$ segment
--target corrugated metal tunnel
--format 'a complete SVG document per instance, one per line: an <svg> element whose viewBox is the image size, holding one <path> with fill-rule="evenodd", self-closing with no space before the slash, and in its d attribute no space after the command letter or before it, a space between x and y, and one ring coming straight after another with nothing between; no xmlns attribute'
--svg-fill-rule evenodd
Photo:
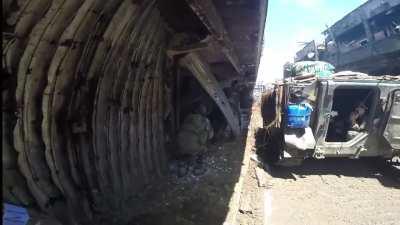
<svg viewBox="0 0 400 225"><path fill-rule="evenodd" d="M177 33L194 34L195 43L213 35L214 25L198 19L202 9L180 17L188 20L187 26L174 26L174 11L168 10L165 1L99 0L11 0L3 2L3 14L5 27L3 35L2 69L4 73L2 89L3 195L8 202L29 207L37 206L44 212L70 224L86 224L95 221L107 221L120 224L130 219L130 208L140 204L140 192L144 187L165 174L168 160L167 142L171 142L176 124L175 83L175 76L183 49L172 51L172 55L166 53L175 46ZM197 5L202 3L177 1L182 10L191 10L188 4ZM229 64L233 50L227 50L224 62L231 69L238 66ZM232 115L231 108L224 103L218 107L227 115ZM254 65L258 63L255 56L252 60L253 76L243 82L254 81ZM210 92L225 95L218 85ZM224 41L222 37L215 42L206 43L208 47ZM214 79L214 84L221 82L222 78ZM239 67L245 71L244 61ZM208 19L207 10L202 18ZM255 32L260 30L257 22ZM210 96L217 99L222 96Z"/></svg>

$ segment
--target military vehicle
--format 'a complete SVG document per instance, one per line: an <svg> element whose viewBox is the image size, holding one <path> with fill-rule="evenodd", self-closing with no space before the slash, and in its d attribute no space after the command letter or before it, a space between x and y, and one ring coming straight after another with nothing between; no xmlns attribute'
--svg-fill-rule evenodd
<svg viewBox="0 0 400 225"><path fill-rule="evenodd" d="M330 157L345 157L349 158L370 157L380 157L388 160L400 155L400 76L370 76L366 74L347 71L320 77L308 74L287 78L280 82L276 83L274 89L270 90L262 97L262 111L265 133L262 151L269 162L284 165L300 165L305 158L323 159ZM276 108L271 109L275 104Z"/></svg>

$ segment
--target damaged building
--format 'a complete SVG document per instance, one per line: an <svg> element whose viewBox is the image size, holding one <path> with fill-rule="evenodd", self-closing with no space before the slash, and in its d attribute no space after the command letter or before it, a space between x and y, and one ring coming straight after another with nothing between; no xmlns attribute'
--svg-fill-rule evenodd
<svg viewBox="0 0 400 225"><path fill-rule="evenodd" d="M303 48L295 54L295 63L286 63L283 68L284 72L284 79L276 83L275 89L268 92L263 96L262 107L264 127L269 133L266 137L266 146L263 150L269 160L276 163L300 164L307 158L322 159L332 157L347 157L351 158L368 157L378 157L388 160L399 155L399 128L398 115L400 60L400 0L369 0L354 10L323 32L325 39L322 44L314 40L305 44ZM274 112L272 105L277 106Z"/></svg>
<svg viewBox="0 0 400 225"><path fill-rule="evenodd" d="M175 157L180 135L189 115L201 114L214 133L207 138L239 137L243 132L251 106L252 91L260 59L267 5L268 0L176 0L172 1L162 0L141 1L127 0L3 0L2 63L2 119L3 193L4 201L29 208L37 209L67 224L125 224L131 219L132 208L142 204L141 191L166 173L169 160Z"/></svg>
<svg viewBox="0 0 400 225"><path fill-rule="evenodd" d="M296 61L313 60L325 61L330 63L335 66L338 71L347 70L357 71L373 75L392 74L400 74L400 0L369 0L330 27L327 28L323 33L326 37L324 44L317 44L313 41L307 44L302 50L297 53Z"/></svg>

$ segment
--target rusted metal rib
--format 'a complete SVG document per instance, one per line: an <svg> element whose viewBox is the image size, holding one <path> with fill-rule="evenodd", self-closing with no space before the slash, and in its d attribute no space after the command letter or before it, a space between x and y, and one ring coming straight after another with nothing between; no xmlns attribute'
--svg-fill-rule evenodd
<svg viewBox="0 0 400 225"><path fill-rule="evenodd" d="M111 53L111 56L104 70L104 77L102 81L101 92L99 95L103 100L103 108L99 108L105 116L106 121L102 121L106 134L105 132L107 143L107 154L109 155L111 172L112 192L114 195L114 200L116 205L120 205L123 184L122 184L120 156L119 130L117 122L118 118L118 109L120 106L119 97L118 97L120 89L118 87L124 78L126 69L123 68L124 61L124 57L122 57L124 50L121 46L125 45L128 39L128 36L132 27L135 23L137 16L135 16L131 20L124 29L120 37L119 44L115 46L115 47ZM134 13L137 15L137 9Z"/></svg>
<svg viewBox="0 0 400 225"><path fill-rule="evenodd" d="M144 159L148 166L147 168L148 170L149 180L151 180L155 173L155 168L156 166L153 160L153 155L150 138L151 134L150 120L149 104L151 104L152 92L151 88L152 78L156 72L159 66L160 57L160 44L163 39L163 33L162 28L160 25L161 21L157 11L154 16L159 19L155 23L155 31L153 39L154 39L153 46L150 47L151 52L147 52L148 58L142 61L145 66L146 70L144 80L141 85L142 87L140 96L139 113L139 148L143 147ZM143 48L142 54L146 55L146 52Z"/></svg>
<svg viewBox="0 0 400 225"><path fill-rule="evenodd" d="M95 126L101 126L103 130L103 134L106 141L105 149L109 158L111 173L113 176L111 190L112 192L105 198L110 200L113 207L121 208L126 197L124 190L127 183L125 177L127 176L124 169L121 166L122 157L121 145L119 136L114 134L119 127L120 120L118 112L121 106L121 88L127 79L124 71L126 69L118 70L125 65L125 60L131 58L128 52L128 57L125 57L125 51L142 49L140 45L140 40L136 45L136 49L126 44L132 39L132 32L143 32L139 27L152 27L149 19L154 18L149 13L154 10L154 2L141 5L136 14L129 22L126 29L123 32L115 47L107 57L103 71L104 75L100 83L97 92L97 105L95 113L96 117L102 116L105 120L95 120ZM151 38L144 39L141 34L140 39L144 43L148 42ZM154 26L153 30L149 30L148 37L155 31ZM141 183L143 179L139 179L135 183Z"/></svg>
<svg viewBox="0 0 400 225"><path fill-rule="evenodd" d="M157 109L157 116L158 120L156 121L158 125L157 128L157 134L158 146L157 150L160 162L160 165L161 169L165 171L167 167L167 160L165 147L165 143L164 120L165 104L169 104L164 102L164 96L164 78L165 77L161 76L157 83L158 83L157 94L157 102L159 109L158 111Z"/></svg>
<svg viewBox="0 0 400 225"><path fill-rule="evenodd" d="M161 47L157 61L156 71L153 76L152 86L153 86L151 95L152 95L151 102L147 103L151 106L151 110L148 114L151 125L150 129L151 131L151 140L149 140L151 144L153 160L156 166L156 172L158 176L161 176L164 172L166 168L166 162L167 160L164 147L164 133L162 125L164 123L163 114L163 109L162 105L164 104L162 93L163 93L163 75L165 60L165 50Z"/></svg>
<svg viewBox="0 0 400 225"><path fill-rule="evenodd" d="M139 109L141 89L146 72L146 61L151 57L153 57L154 52L157 47L155 39L159 35L151 35L154 37L147 39L151 41L142 41L142 43L138 43L139 48L144 50L136 53L132 55L131 60L131 65L136 65L139 67L136 69L135 76L134 87L133 87L131 100L132 108L132 112L130 113L131 121L130 134L132 142L132 146L131 150L135 159L135 163L137 163L137 168L140 168L137 172L140 177L144 178L138 181L138 186L143 186L147 182L149 178L148 169L148 165L146 162L144 149L142 135L141 131L140 120L142 116ZM150 32L148 35L152 33Z"/></svg>
<svg viewBox="0 0 400 225"><path fill-rule="evenodd" d="M118 120L121 131L120 139L121 147L122 177L125 184L125 197L127 198L132 197L134 193L132 190L137 190L141 185L142 180L137 171L139 169L138 165L137 156L135 156L137 146L133 145L130 136L132 128L130 122L132 118L130 117L131 113L130 112L138 106L131 105L132 100L131 100L133 89L135 85L135 76L137 71L137 67L131 63L131 57L135 55L140 54L145 58L146 54L142 54L147 51L145 50L153 41L152 37L157 28L147 23L142 23L138 22L131 34L128 46L127 59L124 65L128 70L122 93L121 100L121 106L119 110L119 120Z"/></svg>
<svg viewBox="0 0 400 225"><path fill-rule="evenodd" d="M82 104L77 106L85 113L80 117L82 126L88 129L88 133L79 133L79 137L82 148L87 150L87 157L82 157L85 170L87 171L88 182L91 183L91 190L93 205L96 211L103 212L106 208L107 202L103 199L104 193L108 192L109 179L107 173L108 167L103 148L98 148L96 143L98 131L96 122L95 124L97 102L96 97L96 89L102 78L101 66L103 66L107 53L115 44L122 30L132 16L136 8L129 0L126 0L119 4L122 1L114 1L114 5L105 8L104 18L99 17L99 24L104 20L104 28L101 28L97 37L93 35L93 38L98 44L93 45L90 50L93 55L88 62L82 61L80 66L81 74L84 74L81 100ZM107 11L120 5L117 10L112 16L113 11ZM109 17L113 18L108 22Z"/></svg>
<svg viewBox="0 0 400 225"><path fill-rule="evenodd" d="M108 132L107 128L107 108L109 104L107 101L107 96L110 92L108 87L103 87L110 83L109 80L112 79L113 74L106 74L103 67L109 63L113 49L115 49L124 44L120 42L121 35L128 25L129 21L136 15L138 6L129 1L124 1L120 7L116 15L112 20L104 35L106 39L103 46L102 42L96 53L94 60L90 69L88 79L98 79L96 93L94 96L94 103L92 115L93 147L96 159L96 166L100 189L102 194L101 195L104 201L104 205L109 203L106 201L113 201L111 196L113 192L111 175L110 153L107 147L108 144L107 139Z"/></svg>

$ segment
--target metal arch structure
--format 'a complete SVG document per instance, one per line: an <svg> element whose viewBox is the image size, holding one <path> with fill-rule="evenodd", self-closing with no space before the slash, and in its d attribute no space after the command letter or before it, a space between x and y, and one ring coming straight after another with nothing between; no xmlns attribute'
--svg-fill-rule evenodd
<svg viewBox="0 0 400 225"><path fill-rule="evenodd" d="M99 224L96 219L105 221L109 224L123 224L137 213L132 209L143 203L141 195L147 186L166 172L168 155L166 146L172 132L168 122L181 115L172 111L173 78L179 77L174 68L180 63L190 70L206 91L218 105L235 135L240 135L239 120L235 116L222 88L229 86L232 79L240 79L245 86L254 81L259 60L267 0L232 1L216 0L160 0L142 1L120 0L8 0L4 2L3 17L5 22L3 31L2 72L6 73L2 87L2 99L3 187L5 202L33 208L66 224ZM171 40L180 34L187 38L171 47Z"/></svg>

